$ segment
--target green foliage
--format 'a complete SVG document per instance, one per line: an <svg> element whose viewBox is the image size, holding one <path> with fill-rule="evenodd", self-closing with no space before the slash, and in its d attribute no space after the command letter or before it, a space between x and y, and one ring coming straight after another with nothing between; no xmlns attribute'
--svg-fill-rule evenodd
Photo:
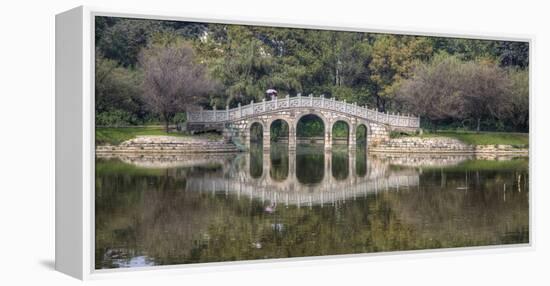
<svg viewBox="0 0 550 286"><path fill-rule="evenodd" d="M279 141L279 139L288 139L289 129L288 123L282 120L276 120L271 124L270 131L270 137L272 141Z"/></svg>
<svg viewBox="0 0 550 286"><path fill-rule="evenodd" d="M306 115L300 119L297 125L297 137L323 137L325 128L323 121L315 115Z"/></svg>
<svg viewBox="0 0 550 286"><path fill-rule="evenodd" d="M95 106L96 114L100 114L108 111L121 110L132 114L132 117L136 117L136 121L143 120L147 115L147 111L145 111L145 105L142 99L142 92L140 87L143 79L140 71L133 68L125 68L113 60L103 57L102 53L98 51L96 54L95 77Z"/></svg>
<svg viewBox="0 0 550 286"><path fill-rule="evenodd" d="M362 124L358 126L356 132L356 136L357 144L364 144L367 142L367 138L368 134L367 133L367 129L365 125Z"/></svg>
<svg viewBox="0 0 550 286"><path fill-rule="evenodd" d="M153 118L157 121L163 118L152 107L144 104L144 98L150 94L142 92L144 67L138 63L139 55L154 46L185 42L191 47L195 56L195 62L205 66L211 79L218 83L204 98L198 99L192 104L210 108L236 107L238 103L247 104L251 101L258 102L265 98L265 90L271 88L278 90L280 96L312 93L369 106L384 111L418 114L429 118L422 118L422 125L431 129L454 128L509 131L528 131L528 87L529 43L517 42L366 33L286 28L102 17L96 17L96 114L114 110L123 110L132 114L132 124L142 124ZM432 81L427 86L432 87L432 94L460 94L467 97L473 94L469 110L462 109L466 104L441 101L425 92L419 92L414 101L424 102L428 99L430 110L450 115L446 117L421 112L402 101L399 94L408 81L417 76L427 64L431 75L443 74L442 81ZM484 100L491 97L482 96L483 83L495 78L502 78L506 72L507 87L495 86L485 90L491 90L503 108L473 108L490 106ZM447 62L449 70L457 67L462 70L463 80L454 73L435 68L437 63ZM453 86L462 86L461 90L448 88L443 83ZM188 108L179 106L176 113ZM466 115L461 117L452 113Z"/></svg>
<svg viewBox="0 0 550 286"><path fill-rule="evenodd" d="M378 109L382 111L386 111L386 103L391 99L402 80L409 77L414 65L417 60L428 60L434 51L427 37L400 36L396 35L380 35L377 39L373 46L373 58L369 66L372 72L371 77L375 85Z"/></svg>
<svg viewBox="0 0 550 286"><path fill-rule="evenodd" d="M99 113L95 117L96 126L115 126L117 127L131 125L135 125L139 120L132 114L126 111L122 110L112 110Z"/></svg>
<svg viewBox="0 0 550 286"><path fill-rule="evenodd" d="M165 29L161 21L133 19L126 19L122 18L116 20L112 26L100 25L96 31L96 35L97 47L104 53L105 57L116 61L126 67L131 66L135 66L141 49L146 46L151 35ZM95 17L97 19L104 17Z"/></svg>
<svg viewBox="0 0 550 286"><path fill-rule="evenodd" d="M497 48L499 61L502 66L510 66L517 67L522 69L526 69L529 65L529 43L525 42L511 42L501 41Z"/></svg>
<svg viewBox="0 0 550 286"><path fill-rule="evenodd" d="M508 124L515 127L519 130L525 132L529 131L529 70L513 69L509 71L509 78L511 83L509 93L510 98L508 102L510 104L506 118Z"/></svg>
<svg viewBox="0 0 550 286"><path fill-rule="evenodd" d="M349 127L347 123L343 121L338 121L333 124L332 134L333 138L338 138L347 139L349 135Z"/></svg>
<svg viewBox="0 0 550 286"><path fill-rule="evenodd" d="M186 122L187 118L186 117L186 113L184 112L177 112L172 120L172 123L176 124L180 124Z"/></svg>

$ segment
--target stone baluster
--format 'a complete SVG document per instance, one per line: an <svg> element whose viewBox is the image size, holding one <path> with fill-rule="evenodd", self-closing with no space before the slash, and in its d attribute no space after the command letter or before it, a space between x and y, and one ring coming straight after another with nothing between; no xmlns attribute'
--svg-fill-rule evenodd
<svg viewBox="0 0 550 286"><path fill-rule="evenodd" d="M320 95L321 99L321 107L324 108L325 106L325 99L324 94L322 94Z"/></svg>
<svg viewBox="0 0 550 286"><path fill-rule="evenodd" d="M313 95L311 94L309 94L310 104L310 106L313 106Z"/></svg>
<svg viewBox="0 0 550 286"><path fill-rule="evenodd" d="M290 96L288 93L286 97L287 103L287 107L290 108Z"/></svg>
<svg viewBox="0 0 550 286"><path fill-rule="evenodd" d="M255 113L254 102L254 100L251 100L250 106L251 106L252 111L251 111L253 115Z"/></svg>
<svg viewBox="0 0 550 286"><path fill-rule="evenodd" d="M239 101L238 106L239 117L242 117L242 111L241 104Z"/></svg>
<svg viewBox="0 0 550 286"><path fill-rule="evenodd" d="M200 122L203 122L203 107L200 107L199 114Z"/></svg>
<svg viewBox="0 0 550 286"><path fill-rule="evenodd" d="M277 109L278 105L277 107L277 96L275 96L274 99L274 109Z"/></svg>
<svg viewBox="0 0 550 286"><path fill-rule="evenodd" d="M229 117L229 107L230 106L226 105L226 112L225 110L226 115L225 116L226 120L227 120L231 119Z"/></svg>
<svg viewBox="0 0 550 286"><path fill-rule="evenodd" d="M212 110L213 116L213 121L216 122L217 122L217 108L214 104L213 108L213 112Z"/></svg>
<svg viewBox="0 0 550 286"><path fill-rule="evenodd" d="M262 107L264 112L268 111L266 109L266 101L265 97L262 101L262 103L263 107Z"/></svg>
<svg viewBox="0 0 550 286"><path fill-rule="evenodd" d="M397 117L397 124L396 125L400 126L401 124L401 120L400 113L398 112L396 113Z"/></svg>

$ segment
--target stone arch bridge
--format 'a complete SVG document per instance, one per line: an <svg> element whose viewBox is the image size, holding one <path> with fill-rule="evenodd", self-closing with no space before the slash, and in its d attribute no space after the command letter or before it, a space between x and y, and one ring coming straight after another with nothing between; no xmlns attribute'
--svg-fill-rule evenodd
<svg viewBox="0 0 550 286"><path fill-rule="evenodd" d="M298 96L272 100L249 104L230 109L227 106L225 110L211 110L189 111L187 115L187 130L194 131L217 130L222 132L228 137L239 138L246 147L250 146L252 124L258 124L262 127L263 141L263 149L269 149L271 143L270 132L272 124L279 119L288 124L288 137L289 149L293 150L296 146L297 130L298 121L307 115L315 115L324 123L324 145L327 150L332 149L333 140L332 131L335 123L341 121L345 122L348 128L348 135L347 142L350 149L356 149L356 135L358 128L362 127L366 128L366 146L389 139L389 131L404 131L409 132L418 130L420 123L419 117L379 112L375 110L342 101L327 99L322 95L318 97L311 95L305 97L298 94Z"/></svg>

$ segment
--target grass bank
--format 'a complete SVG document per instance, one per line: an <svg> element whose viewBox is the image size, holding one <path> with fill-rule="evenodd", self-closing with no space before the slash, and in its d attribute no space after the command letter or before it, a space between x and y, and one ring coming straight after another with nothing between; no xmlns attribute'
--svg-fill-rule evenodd
<svg viewBox="0 0 550 286"><path fill-rule="evenodd" d="M185 133L178 132L174 132L166 133L163 127L159 126L145 126L143 127L97 127L95 131L95 139L96 145L104 145L106 144L117 145L127 140L134 138L138 136L151 135L173 136L180 137L200 137L212 139L217 139L221 138L221 135L213 133L208 133L197 135L192 135Z"/></svg>
<svg viewBox="0 0 550 286"><path fill-rule="evenodd" d="M457 139L467 144L476 145L511 145L518 148L527 148L529 145L529 133L516 133L494 132L478 132L480 133L461 131L437 131L435 132L425 132L419 136L423 138L438 137L448 137ZM397 137L410 136L405 134L393 134L392 137L395 138ZM409 135L413 137L417 135Z"/></svg>
<svg viewBox="0 0 550 286"><path fill-rule="evenodd" d="M447 171L496 171L519 170L528 170L529 166L529 162L528 158L515 158L508 160L482 160L484 159L469 160L462 162L458 165L445 167L443 169ZM433 168L429 167L423 167L423 169L441 169L438 167Z"/></svg>

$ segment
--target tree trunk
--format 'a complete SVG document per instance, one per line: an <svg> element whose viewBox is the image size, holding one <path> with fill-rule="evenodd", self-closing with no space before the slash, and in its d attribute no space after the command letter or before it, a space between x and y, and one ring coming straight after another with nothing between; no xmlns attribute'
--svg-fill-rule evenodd
<svg viewBox="0 0 550 286"><path fill-rule="evenodd" d="M165 126L165 131L168 135L169 131L169 121L168 117L169 118L167 114L165 113L163 114Z"/></svg>
<svg viewBox="0 0 550 286"><path fill-rule="evenodd" d="M379 112L385 112L385 100L383 100L380 96L376 96L376 102L377 108Z"/></svg>
<svg viewBox="0 0 550 286"><path fill-rule="evenodd" d="M476 128L478 134L480 131L480 120L482 119L478 118L477 121L477 130Z"/></svg>

